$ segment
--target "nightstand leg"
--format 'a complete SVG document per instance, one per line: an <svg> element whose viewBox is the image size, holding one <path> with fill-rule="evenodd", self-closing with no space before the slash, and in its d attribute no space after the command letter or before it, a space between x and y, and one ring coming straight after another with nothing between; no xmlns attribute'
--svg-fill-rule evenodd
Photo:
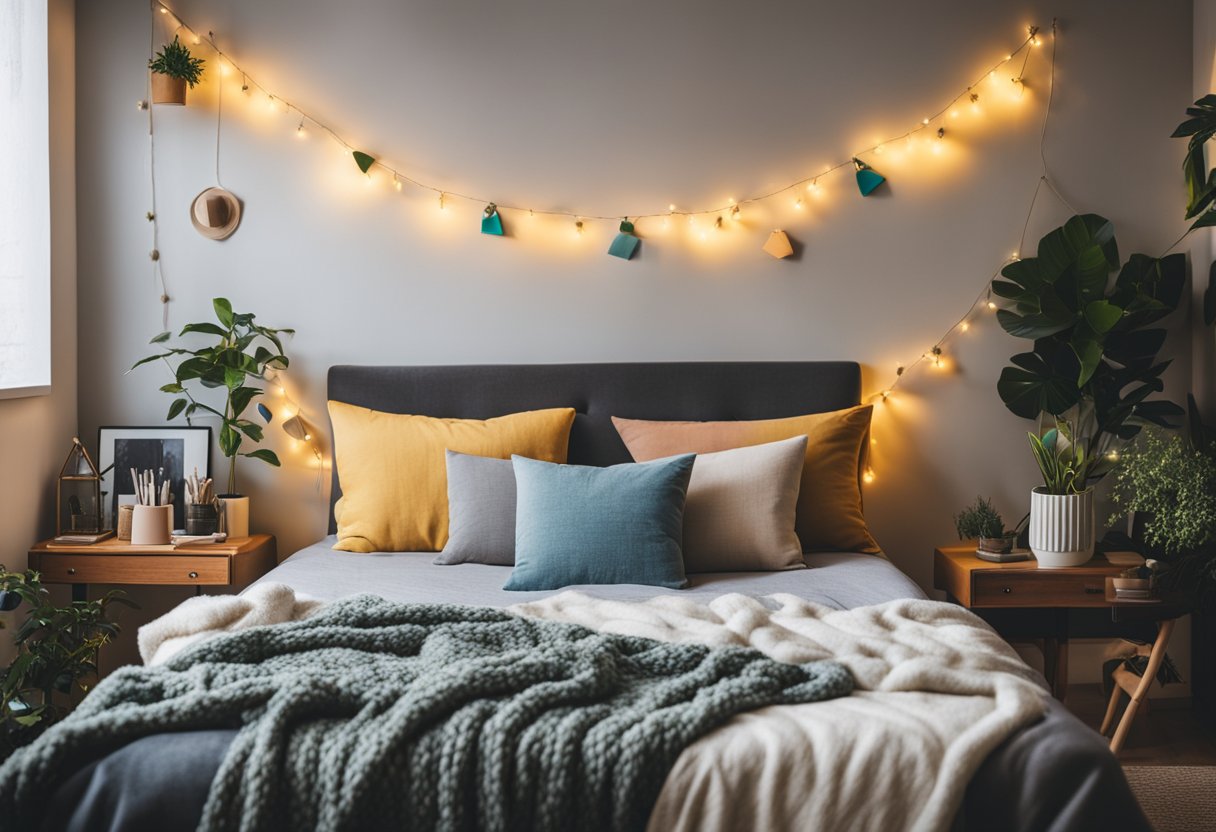
<svg viewBox="0 0 1216 832"><path fill-rule="evenodd" d="M1164 659L1168 642L1175 624L1174 618L1161 622L1159 632L1149 656L1147 666L1127 706L1111 741L1110 748L1113 753L1118 753L1122 746L1130 729L1136 713L1145 697Z"/></svg>
<svg viewBox="0 0 1216 832"><path fill-rule="evenodd" d="M77 584L72 584L72 598L73 602L82 602L88 600L88 584L79 583Z"/></svg>
<svg viewBox="0 0 1216 832"><path fill-rule="evenodd" d="M1068 681L1068 642L1066 638L1056 637L1048 637L1043 640L1044 674L1054 697L1062 702L1066 696Z"/></svg>

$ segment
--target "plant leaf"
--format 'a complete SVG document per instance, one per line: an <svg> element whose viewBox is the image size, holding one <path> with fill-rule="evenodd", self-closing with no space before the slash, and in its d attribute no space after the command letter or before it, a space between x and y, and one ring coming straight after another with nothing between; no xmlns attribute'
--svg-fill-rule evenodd
<svg viewBox="0 0 1216 832"><path fill-rule="evenodd" d="M259 459L278 468L281 464L276 454L268 449L258 449L242 455L244 456Z"/></svg>
<svg viewBox="0 0 1216 832"><path fill-rule="evenodd" d="M213 307L218 319L223 326L230 330L232 329L234 321L231 303L226 298L215 298L213 301Z"/></svg>
<svg viewBox="0 0 1216 832"><path fill-rule="evenodd" d="M193 323L185 325L178 335L185 335L189 333L198 333L214 335L222 338L227 337L228 331L215 324L209 322Z"/></svg>
<svg viewBox="0 0 1216 832"><path fill-rule="evenodd" d="M166 342L171 337L171 333L167 331L160 333L152 338L149 342L151 344L156 344Z"/></svg>
<svg viewBox="0 0 1216 832"><path fill-rule="evenodd" d="M1103 334L1110 330L1122 317L1123 311L1120 307L1106 300L1095 300L1086 304L1084 312L1085 320L1095 333Z"/></svg>
<svg viewBox="0 0 1216 832"><path fill-rule="evenodd" d="M171 421L179 415L184 409L188 403L187 399L183 398L178 398L173 401L170 406L166 420Z"/></svg>

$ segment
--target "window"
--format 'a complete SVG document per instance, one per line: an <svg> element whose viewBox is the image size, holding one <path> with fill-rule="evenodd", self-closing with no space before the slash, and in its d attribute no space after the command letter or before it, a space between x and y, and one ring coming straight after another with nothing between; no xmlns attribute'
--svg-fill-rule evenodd
<svg viewBox="0 0 1216 832"><path fill-rule="evenodd" d="M49 393L51 379L50 286L50 210L47 3L21 1L0 3L0 398Z"/></svg>

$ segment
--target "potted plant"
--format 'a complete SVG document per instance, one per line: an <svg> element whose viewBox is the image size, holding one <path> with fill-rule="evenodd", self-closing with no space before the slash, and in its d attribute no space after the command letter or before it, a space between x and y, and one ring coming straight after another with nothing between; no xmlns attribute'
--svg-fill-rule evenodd
<svg viewBox="0 0 1216 832"><path fill-rule="evenodd" d="M975 502L956 515L954 519L960 540L976 539L978 551L993 554L1008 554L1012 552L1016 538L1016 532L1005 529L1003 518L988 499L978 496Z"/></svg>
<svg viewBox="0 0 1216 832"><path fill-rule="evenodd" d="M1011 303L996 314L1006 332L1033 341L1032 351L1014 355L997 382L998 393L1009 410L1024 418L1041 420L1046 415L1066 426L1031 435L1032 446L1045 483L1033 491L1029 543L1041 565L1063 566L1068 562L1084 562L1092 553L1093 521L1091 485L1115 467L1120 447L1139 433L1145 422L1171 428L1184 411L1173 402L1149 398L1163 390L1162 375L1171 362L1156 359L1166 337L1166 329L1150 326L1178 308L1187 276L1184 254L1156 258L1134 253L1122 267L1112 224L1101 216L1091 214L1075 216L1042 238L1036 256L1008 263L991 289Z"/></svg>
<svg viewBox="0 0 1216 832"><path fill-rule="evenodd" d="M228 463L227 491L219 496L223 509L226 531L231 538L248 536L248 497L239 493L236 472L237 459L242 456L258 459L277 467L281 464L276 454L268 449L243 450L246 441L259 444L263 437L263 427L243 416L253 401L263 393L267 370L285 370L289 363L282 346L281 335L295 333L290 329L274 329L257 324L253 313L235 313L227 298L215 298L212 303L218 323L206 322L186 324L180 332L179 337L194 333L218 337L216 344L193 350L178 347L141 359L131 369L153 361L164 361L173 372L174 381L159 388L175 397L168 410L168 421L183 415L187 420L203 411L220 420L219 446ZM185 385L197 381L203 388L224 390L222 410L198 401ZM165 331L151 340L153 344L166 343L172 335ZM268 421L269 411L259 406ZM170 360L181 357L175 367Z"/></svg>
<svg viewBox="0 0 1216 832"><path fill-rule="evenodd" d="M1162 586L1185 597L1193 607L1212 609L1216 604L1216 432L1202 424L1192 398L1190 428L1186 436L1155 430L1145 432L1126 455L1116 476L1111 500L1119 511L1110 521L1119 522L1122 513L1133 512L1143 523L1142 552L1158 561L1163 568L1160 577Z"/></svg>
<svg viewBox="0 0 1216 832"><path fill-rule="evenodd" d="M54 604L35 571L11 572L0 564L0 611L11 612L24 602L29 606L26 616L17 629L13 640L17 653L0 680L0 759L37 738L44 730L68 713L73 688L86 692L97 673L97 651L117 635L120 626L109 619L109 606L115 602L135 607L120 591L111 591L99 599L72 602L63 608Z"/></svg>
<svg viewBox="0 0 1216 832"><path fill-rule="evenodd" d="M172 42L163 46L160 52L148 62L148 67L151 72L151 93L153 103L185 105L187 85L191 89L201 78L204 59L193 57L188 48L181 42L176 34Z"/></svg>
<svg viewBox="0 0 1216 832"><path fill-rule="evenodd" d="M1029 546L1041 567L1058 568L1082 565L1092 557L1096 540L1093 489L1087 484L1092 476L1093 459L1088 456L1085 442L1077 441L1068 422L1058 421L1056 427L1039 436L1036 432L1028 434L1034 456L1043 479L1043 485L1032 488L1029 527Z"/></svg>

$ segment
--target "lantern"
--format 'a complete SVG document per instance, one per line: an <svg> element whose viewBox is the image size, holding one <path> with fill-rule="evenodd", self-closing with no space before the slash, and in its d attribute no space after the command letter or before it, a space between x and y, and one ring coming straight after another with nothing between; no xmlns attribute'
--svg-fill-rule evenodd
<svg viewBox="0 0 1216 832"><path fill-rule="evenodd" d="M95 535L101 533L101 476L96 466L85 448L78 438L74 437L72 446L58 476L56 497L57 513L56 536Z"/></svg>

